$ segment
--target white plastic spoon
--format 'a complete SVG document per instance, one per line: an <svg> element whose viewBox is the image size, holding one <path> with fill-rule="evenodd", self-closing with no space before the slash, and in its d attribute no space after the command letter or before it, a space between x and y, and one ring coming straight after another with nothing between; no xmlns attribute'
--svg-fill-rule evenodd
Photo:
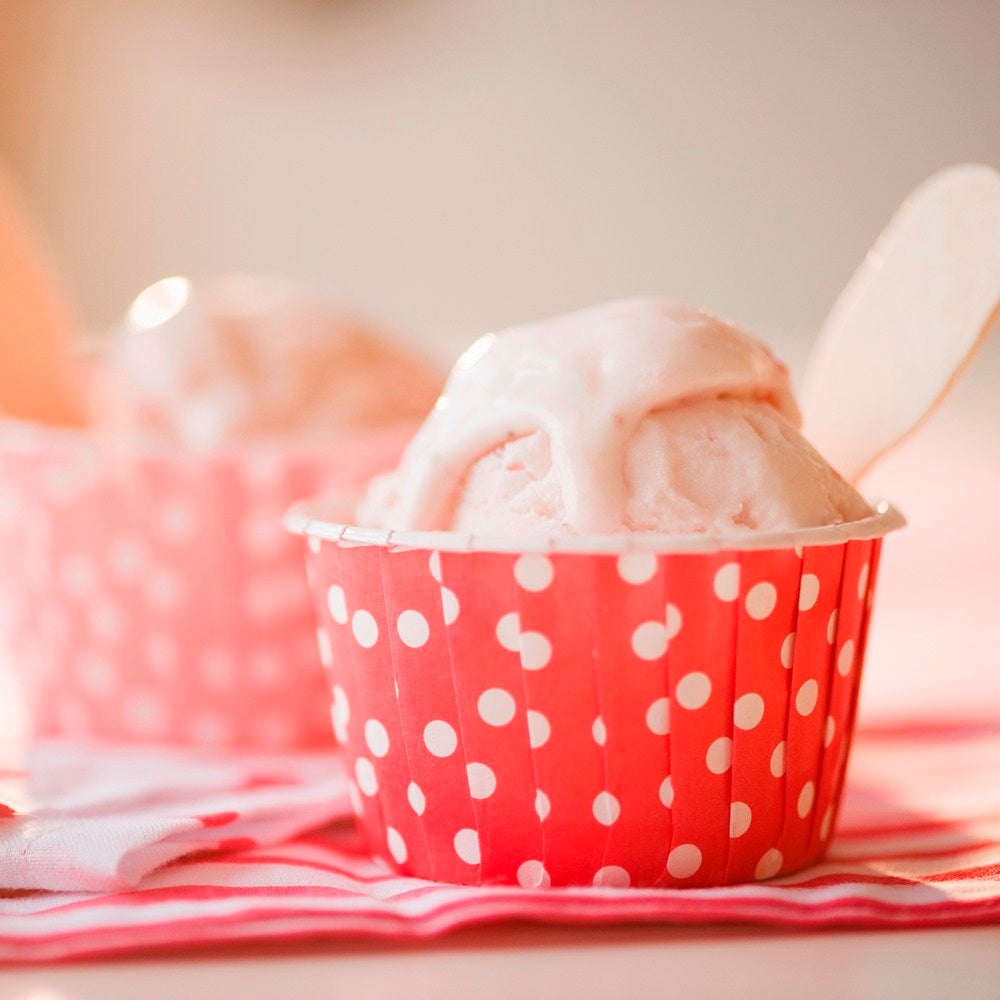
<svg viewBox="0 0 1000 1000"><path fill-rule="evenodd" d="M945 169L919 186L896 212L834 305L821 330L809 362L802 398L805 435L844 477L853 483L880 457L915 429L940 403L1000 315L1000 174L987 166L965 165Z"/></svg>

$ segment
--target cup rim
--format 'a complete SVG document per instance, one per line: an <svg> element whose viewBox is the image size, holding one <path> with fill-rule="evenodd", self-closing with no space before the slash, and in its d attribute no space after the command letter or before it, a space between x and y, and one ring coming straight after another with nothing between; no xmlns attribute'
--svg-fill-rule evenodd
<svg viewBox="0 0 1000 1000"><path fill-rule="evenodd" d="M658 533L625 533L614 535L523 535L501 536L452 531L403 531L365 527L329 518L330 502L313 498L292 505L283 520L285 528L296 535L348 545L375 546L393 550L412 549L460 553L553 554L621 554L634 551L673 554L785 549L842 544L852 540L869 540L882 537L905 526L905 517L885 499L872 504L873 514L854 521L782 532L750 532L738 535L669 535Z"/></svg>
<svg viewBox="0 0 1000 1000"><path fill-rule="evenodd" d="M257 461L283 461L289 463L327 464L346 446L401 439L403 434L411 435L414 425L404 422L347 430L328 444L295 443L290 445L266 438L240 445L231 445L199 451L146 442L136 442L123 445L104 436L96 425L70 426L48 424L0 415L0 457L26 457L43 456L50 460L72 460L111 461L118 465L125 463L160 463L173 466L204 467L253 465Z"/></svg>

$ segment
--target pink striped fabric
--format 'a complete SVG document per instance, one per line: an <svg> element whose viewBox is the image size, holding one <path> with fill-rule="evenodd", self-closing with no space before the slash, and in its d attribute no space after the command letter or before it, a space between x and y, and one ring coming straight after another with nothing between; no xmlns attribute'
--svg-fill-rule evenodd
<svg viewBox="0 0 1000 1000"><path fill-rule="evenodd" d="M1000 922L1000 723L865 728L857 736L844 808L826 861L806 871L772 882L717 889L669 890L466 888L396 876L365 852L349 822L338 822L279 844L234 850L223 841L215 853L202 852L151 871L131 890L105 893L22 892L0 897L0 960L26 962L218 942L256 941L353 936L423 939L471 924L520 919L578 923L629 921L738 921L806 927L853 926L921 926Z"/></svg>

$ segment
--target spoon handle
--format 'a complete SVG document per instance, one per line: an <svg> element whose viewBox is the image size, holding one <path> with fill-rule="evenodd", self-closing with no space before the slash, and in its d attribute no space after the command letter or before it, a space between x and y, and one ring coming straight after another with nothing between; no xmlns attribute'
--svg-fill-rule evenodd
<svg viewBox="0 0 1000 1000"><path fill-rule="evenodd" d="M835 303L822 328L810 359L802 396L805 434L848 481L856 481L873 463L917 427L943 399L1000 314L1000 174L987 166L963 165L944 169L917 188L897 211Z"/></svg>

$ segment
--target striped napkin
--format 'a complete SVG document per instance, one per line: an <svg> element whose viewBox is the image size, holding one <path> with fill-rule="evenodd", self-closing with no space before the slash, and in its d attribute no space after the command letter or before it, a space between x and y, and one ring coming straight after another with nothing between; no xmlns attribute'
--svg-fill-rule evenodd
<svg viewBox="0 0 1000 1000"><path fill-rule="evenodd" d="M136 887L153 871L179 858L198 853L228 851L278 843L348 814L347 778L340 759L332 754L269 756L213 753L176 749L48 740L31 747L21 772L0 772L0 786L8 817L0 820L0 890L114 892Z"/></svg>
<svg viewBox="0 0 1000 1000"><path fill-rule="evenodd" d="M462 926L513 919L576 923L635 921L736 921L803 927L902 927L1000 922L1000 721L945 725L887 723L862 729L856 738L845 802L826 861L806 871L767 883L714 889L652 890L593 888L533 890L505 887L462 888L397 876L367 854L348 820L291 835L345 812L342 777L329 760L269 765L246 773L261 778L239 792L225 791L225 761L215 761L215 771L189 758L190 773L205 778L196 818L187 814L196 798L189 784L153 801L123 794L116 778L105 785L105 794L117 789L123 816L144 817L147 832L168 831L153 850L139 848L125 865L110 865L112 833L101 834L105 863L90 866L91 877L104 880L104 891L21 892L0 897L0 961L29 962L217 942L282 940L357 935L390 939L431 937ZM63 755L54 751L33 763L37 769L47 759L63 805L80 817L94 816L96 795L72 780ZM54 847L35 844L33 872L54 872ZM224 833L203 807L228 816L242 802L246 819L229 819ZM43 834L59 845L59 828L42 825ZM11 872L10 849L0 856L0 872ZM124 769L111 755L104 776ZM324 816L319 800L322 792L334 803ZM165 866L162 861L198 850L195 854Z"/></svg>

